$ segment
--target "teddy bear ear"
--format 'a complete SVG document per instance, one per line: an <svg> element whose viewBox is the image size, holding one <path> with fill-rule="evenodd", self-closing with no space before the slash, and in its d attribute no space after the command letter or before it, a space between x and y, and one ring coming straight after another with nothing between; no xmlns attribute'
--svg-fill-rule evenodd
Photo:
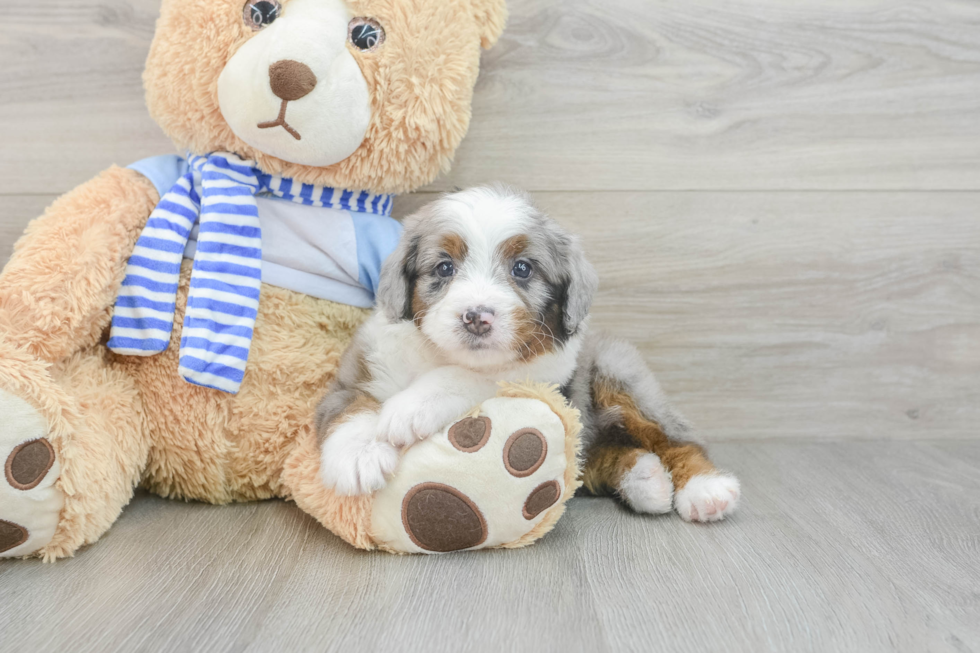
<svg viewBox="0 0 980 653"><path fill-rule="evenodd" d="M497 41L504 29L507 17L507 9L506 0L473 0L473 7L481 35L481 44L484 49L492 47Z"/></svg>

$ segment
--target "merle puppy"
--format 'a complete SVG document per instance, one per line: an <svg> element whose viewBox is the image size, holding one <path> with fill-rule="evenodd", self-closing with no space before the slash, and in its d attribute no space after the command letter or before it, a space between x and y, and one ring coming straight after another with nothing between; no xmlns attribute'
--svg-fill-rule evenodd
<svg viewBox="0 0 980 653"><path fill-rule="evenodd" d="M582 415L586 488L594 493L615 493L637 512L662 513L675 509L684 520L715 521L734 511L740 492L736 477L716 470L684 419L672 408L637 350L628 343L588 330L588 313L597 283L596 273L585 257L577 239L533 206L526 194L496 185L469 189L441 197L406 219L403 240L383 266L376 310L360 330L343 358L338 376L318 410L318 429L322 450L321 470L324 483L342 494L370 493L382 487L398 462L399 450L437 431L483 401L495 396L498 381L536 381L558 384Z"/></svg>

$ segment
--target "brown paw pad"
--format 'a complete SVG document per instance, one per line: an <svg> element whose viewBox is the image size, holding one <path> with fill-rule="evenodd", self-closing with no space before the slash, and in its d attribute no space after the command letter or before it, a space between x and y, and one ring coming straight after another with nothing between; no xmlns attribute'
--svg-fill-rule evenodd
<svg viewBox="0 0 980 653"><path fill-rule="evenodd" d="M402 520L405 530L416 545L429 551L446 552L470 548L482 544L488 536L486 520L474 502L455 488L439 483L430 482L416 485L405 496L402 503Z"/></svg>
<svg viewBox="0 0 980 653"><path fill-rule="evenodd" d="M533 428L525 428L517 431L510 436L505 444L503 452L503 462L508 472L515 477L523 478L531 475L542 465L547 455L547 441L541 432Z"/></svg>
<svg viewBox="0 0 980 653"><path fill-rule="evenodd" d="M55 453L51 444L44 437L18 445L8 457L5 464L5 474L7 482L16 489L26 491L34 488L42 481L55 462Z"/></svg>
<svg viewBox="0 0 980 653"><path fill-rule="evenodd" d="M541 484L534 489L529 495L525 502L523 509L523 514L526 520L532 520L542 512L556 503L559 499L561 495L561 487L557 481L552 480Z"/></svg>
<svg viewBox="0 0 980 653"><path fill-rule="evenodd" d="M0 554L23 544L28 540L29 534L27 530L21 526L17 524L0 519Z"/></svg>
<svg viewBox="0 0 980 653"><path fill-rule="evenodd" d="M489 440L491 433L491 422L488 417L482 416L480 417L468 417L458 422L451 427L448 433L448 438L451 444L458 450L465 453L472 453L481 449Z"/></svg>

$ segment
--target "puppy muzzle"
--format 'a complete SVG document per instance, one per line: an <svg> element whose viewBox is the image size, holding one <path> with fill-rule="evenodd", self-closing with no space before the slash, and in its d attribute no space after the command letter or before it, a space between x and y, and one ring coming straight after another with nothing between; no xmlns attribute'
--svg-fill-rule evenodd
<svg viewBox="0 0 980 653"><path fill-rule="evenodd" d="M491 331L495 316L493 309L483 306L467 309L461 316L461 320L466 330L473 335L484 336Z"/></svg>

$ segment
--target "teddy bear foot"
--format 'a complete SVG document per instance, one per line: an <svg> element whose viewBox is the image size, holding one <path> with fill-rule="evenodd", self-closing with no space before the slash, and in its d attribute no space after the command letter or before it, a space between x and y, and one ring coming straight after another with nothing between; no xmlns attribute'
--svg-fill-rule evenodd
<svg viewBox="0 0 980 653"><path fill-rule="evenodd" d="M37 411L22 399L0 389L0 412L3 416L3 423L0 427L0 459L3 463L3 473L0 479L0 557L19 557L31 554L48 544L53 538L64 502L64 494L55 485L60 473L60 466L53 447L46 437L47 431L45 421Z"/></svg>
<svg viewBox="0 0 980 653"><path fill-rule="evenodd" d="M566 452L566 432L560 417L542 402L527 398L498 397L484 402L477 415L466 417L407 450L388 485L374 495L371 530L381 549L404 552L435 553L501 546L515 546L537 538L532 532L541 524L553 507L558 507L567 485L566 469L574 464Z"/></svg>

